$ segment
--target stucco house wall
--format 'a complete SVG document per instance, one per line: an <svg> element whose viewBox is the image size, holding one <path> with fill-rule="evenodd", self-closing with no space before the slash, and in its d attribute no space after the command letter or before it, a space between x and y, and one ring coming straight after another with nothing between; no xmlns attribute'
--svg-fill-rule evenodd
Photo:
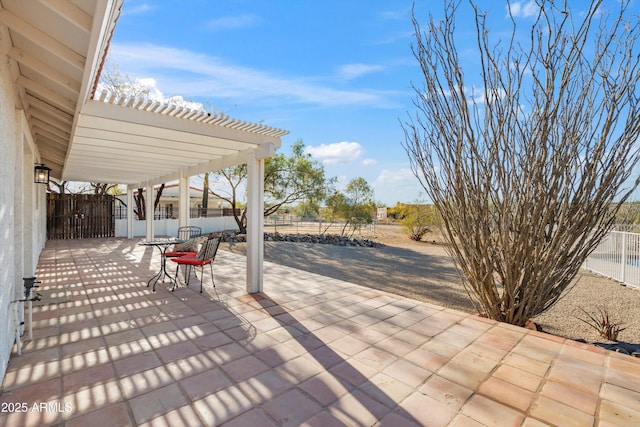
<svg viewBox="0 0 640 427"><path fill-rule="evenodd" d="M0 379L4 377L15 338L13 307L14 301L23 297L23 277L34 275L39 255L44 246L46 234L45 197L44 189L33 183L33 169L38 157L23 112L17 104L10 63L6 55L0 53L0 242L0 310ZM23 319L24 313L22 305L19 305L19 316Z"/></svg>

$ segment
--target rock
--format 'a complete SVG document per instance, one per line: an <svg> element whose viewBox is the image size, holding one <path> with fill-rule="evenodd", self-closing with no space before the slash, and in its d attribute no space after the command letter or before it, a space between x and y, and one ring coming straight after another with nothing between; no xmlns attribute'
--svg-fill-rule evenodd
<svg viewBox="0 0 640 427"><path fill-rule="evenodd" d="M525 324L525 328L540 332L543 332L543 330L541 326L537 323L530 320L528 320Z"/></svg>
<svg viewBox="0 0 640 427"><path fill-rule="evenodd" d="M327 244L345 247L370 247L374 248L383 246L382 243L366 239L351 238L347 236L335 235L287 234L282 234L276 232L272 233L264 233L264 241L283 241L297 243ZM224 232L219 234L219 238L223 242L238 243L246 241L246 235Z"/></svg>
<svg viewBox="0 0 640 427"><path fill-rule="evenodd" d="M608 350L617 352L622 354L629 355L636 357L640 357L640 344L624 342L605 343L597 342L593 344Z"/></svg>

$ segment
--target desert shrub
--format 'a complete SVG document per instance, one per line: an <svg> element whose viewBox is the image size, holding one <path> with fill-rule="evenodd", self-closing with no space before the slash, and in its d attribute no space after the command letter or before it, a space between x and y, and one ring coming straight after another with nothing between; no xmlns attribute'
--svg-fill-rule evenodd
<svg viewBox="0 0 640 427"><path fill-rule="evenodd" d="M403 229L410 239L416 241L421 241L423 237L435 227L438 225L438 216L434 206L423 204L403 204L398 209L399 222L403 227Z"/></svg>
<svg viewBox="0 0 640 427"><path fill-rule="evenodd" d="M607 308L603 306L599 306L597 314L591 314L581 307L580 310L587 316L586 320L585 318L578 317L578 319L590 326L598 332L601 337L611 341L618 341L618 334L626 329L621 322L617 322L612 319Z"/></svg>

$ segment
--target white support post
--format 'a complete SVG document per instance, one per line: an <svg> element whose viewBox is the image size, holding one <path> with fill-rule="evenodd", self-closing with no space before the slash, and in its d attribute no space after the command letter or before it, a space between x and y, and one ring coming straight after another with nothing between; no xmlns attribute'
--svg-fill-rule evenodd
<svg viewBox="0 0 640 427"><path fill-rule="evenodd" d="M264 223L263 215L264 169L264 159L258 159L255 152L251 152L248 156L247 162L248 168L248 177L247 226L247 267L246 288L248 293L255 293L262 292L263 286L264 233L263 235Z"/></svg>
<svg viewBox="0 0 640 427"><path fill-rule="evenodd" d="M154 238L154 189L153 185L147 183L146 188L145 206L146 214L146 240L153 240Z"/></svg>
<svg viewBox="0 0 640 427"><path fill-rule="evenodd" d="M185 177L183 171L181 171L179 181L179 227L188 226L190 223L190 217L189 213L190 209L189 186L189 177Z"/></svg>
<svg viewBox="0 0 640 427"><path fill-rule="evenodd" d="M128 185L127 190L127 238L129 239L133 238L134 210L134 189Z"/></svg>

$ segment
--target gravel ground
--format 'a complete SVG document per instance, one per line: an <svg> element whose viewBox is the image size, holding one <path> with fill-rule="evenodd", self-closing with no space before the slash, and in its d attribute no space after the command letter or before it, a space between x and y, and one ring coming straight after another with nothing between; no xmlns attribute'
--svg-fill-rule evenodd
<svg viewBox="0 0 640 427"><path fill-rule="evenodd" d="M276 242L265 242L265 260L365 286L472 313L476 312L467 295L452 261L440 238L428 235L424 238L429 242L413 242L404 235L398 226L378 225L374 231L361 236L383 242L384 246L377 248L345 247L306 243ZM599 307L606 307L613 322L622 323L626 329L619 334L618 340L631 343L640 343L640 290L622 285L612 280L581 270L572 287L557 304L548 311L534 319L546 332L571 339L584 339L590 342L606 342L594 329L577 318L587 318L580 308L597 315ZM244 244L222 243L221 249L244 255L246 249ZM278 233L288 233L286 227L278 226ZM306 232L298 227L290 232Z"/></svg>

